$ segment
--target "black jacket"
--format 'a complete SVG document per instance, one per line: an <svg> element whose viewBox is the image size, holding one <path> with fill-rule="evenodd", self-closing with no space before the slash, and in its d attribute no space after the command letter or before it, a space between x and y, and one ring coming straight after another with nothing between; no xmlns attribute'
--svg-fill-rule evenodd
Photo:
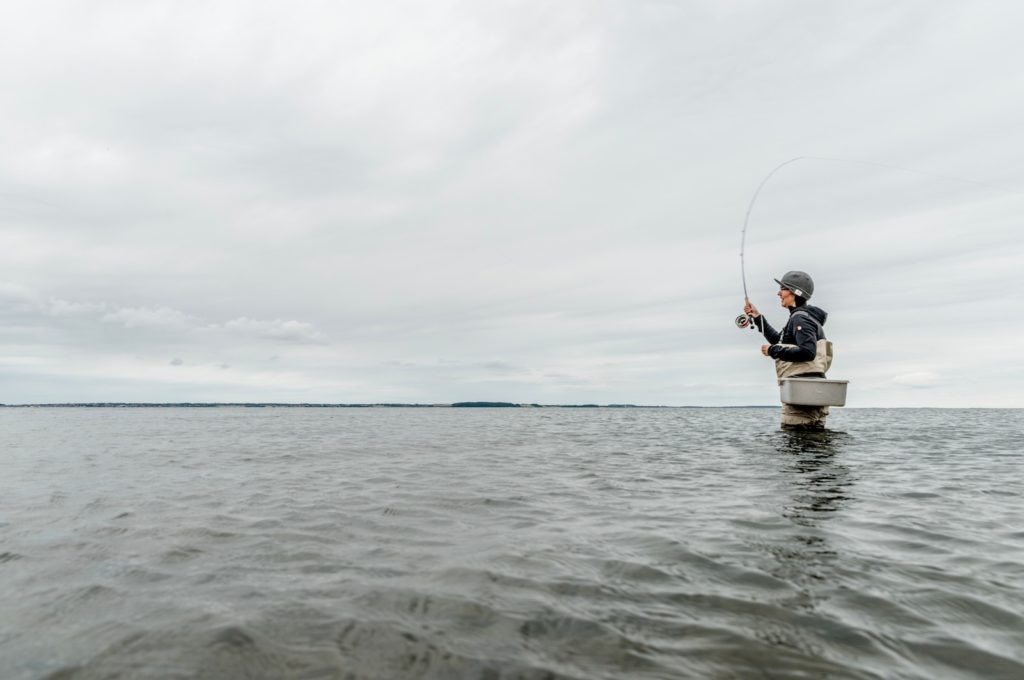
<svg viewBox="0 0 1024 680"><path fill-rule="evenodd" d="M812 361L817 353L817 340L826 338L823 327L828 315L823 309L809 305L790 309L790 316L781 333L773 329L763 315L756 317L755 322L767 341L773 346L769 348L768 354L771 358L792 362ZM779 343L797 345L794 347L779 347Z"/></svg>

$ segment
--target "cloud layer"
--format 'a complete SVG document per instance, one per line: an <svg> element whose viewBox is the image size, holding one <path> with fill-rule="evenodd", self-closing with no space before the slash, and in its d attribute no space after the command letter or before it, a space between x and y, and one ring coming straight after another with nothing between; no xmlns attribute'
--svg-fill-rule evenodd
<svg viewBox="0 0 1024 680"><path fill-rule="evenodd" d="M837 350L834 376L851 379L851 406L1021 406L1019 362L1009 360L1021 331L1024 249L1017 222L1024 206L1022 47L1013 27L1024 9L952 2L780 3L644 2L241 3L22 3L0 28L0 248L0 402L130 400L419 401L488 400L726 405L777 402L771 367L758 353L759 340L732 327L742 302L738 252L740 229L752 191L773 166L795 156L818 156L787 166L765 187L750 219L746 274L752 297L778 324L772 277L792 268L812 272Z"/></svg>

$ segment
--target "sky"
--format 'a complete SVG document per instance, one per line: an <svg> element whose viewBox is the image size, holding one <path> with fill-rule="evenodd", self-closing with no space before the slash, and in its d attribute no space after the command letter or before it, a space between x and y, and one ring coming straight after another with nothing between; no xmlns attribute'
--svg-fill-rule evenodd
<svg viewBox="0 0 1024 680"><path fill-rule="evenodd" d="M0 403L242 401L361 403L470 401L728 406L779 403L774 371L757 335L733 325L744 303L739 253L744 216L756 187L774 167L793 157L764 187L751 213L745 245L746 279L752 300L777 327L785 321L773 279L794 268L812 274L836 354L830 377L849 380L850 407L1023 407L1024 265L1024 78L1021 3L934 0L721 2L656 0L285 2L42 2L4 3L0 41Z"/></svg>

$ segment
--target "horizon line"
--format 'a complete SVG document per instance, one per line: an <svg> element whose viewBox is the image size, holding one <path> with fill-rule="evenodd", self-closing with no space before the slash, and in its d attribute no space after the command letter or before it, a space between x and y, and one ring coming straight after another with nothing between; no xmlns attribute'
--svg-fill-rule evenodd
<svg viewBox="0 0 1024 680"><path fill-rule="evenodd" d="M165 402L124 402L112 401L70 402L44 402L8 404L0 402L0 408L207 408L230 407L261 408L527 408L588 408L621 409L756 409L780 408L781 404L711 405L670 405L615 403L604 404L590 403L564 404L547 404L524 402L474 401L445 403L393 402L207 402L199 401ZM980 409L993 410L1021 410L1021 406L844 406L845 409L921 409L944 410Z"/></svg>
<svg viewBox="0 0 1024 680"><path fill-rule="evenodd" d="M693 405L671 405L616 403L601 404L595 403L569 403L561 404L528 402L472 401L422 403L420 402L253 402L231 401L220 402L192 401L161 402L139 401L128 402L110 401L80 402L69 401L65 402L39 402L10 404L0 403L0 408L56 407L243 407L294 408L298 407L321 408L369 408L374 407L407 408L771 408L771 405L711 406Z"/></svg>

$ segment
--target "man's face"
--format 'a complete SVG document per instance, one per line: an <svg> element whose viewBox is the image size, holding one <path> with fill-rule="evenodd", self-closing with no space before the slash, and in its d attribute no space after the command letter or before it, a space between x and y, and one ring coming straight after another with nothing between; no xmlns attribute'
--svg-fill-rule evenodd
<svg viewBox="0 0 1024 680"><path fill-rule="evenodd" d="M778 295L780 299L781 306L788 308L793 307L795 303L795 296L792 291L782 286L778 292Z"/></svg>

